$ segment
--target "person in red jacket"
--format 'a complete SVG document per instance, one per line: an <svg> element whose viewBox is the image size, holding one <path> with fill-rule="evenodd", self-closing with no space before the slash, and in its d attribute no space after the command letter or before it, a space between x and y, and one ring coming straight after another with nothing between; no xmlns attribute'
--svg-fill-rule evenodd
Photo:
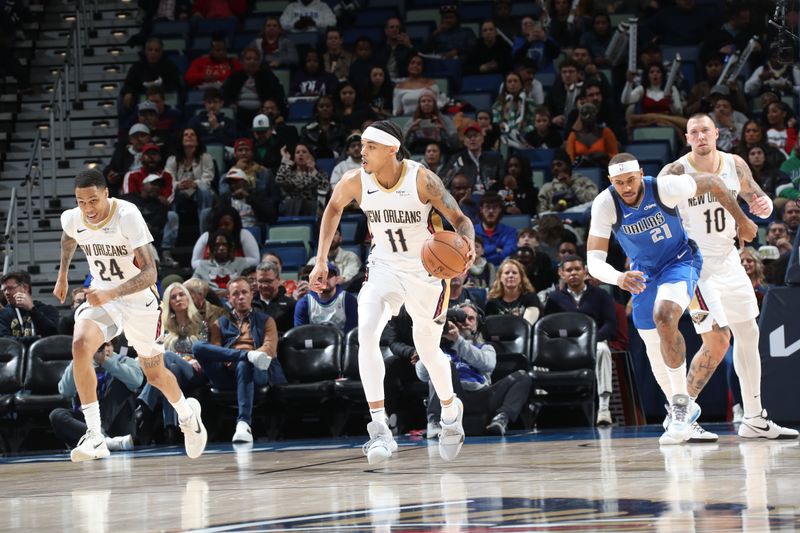
<svg viewBox="0 0 800 533"><path fill-rule="evenodd" d="M147 144L142 148L141 163L141 167L137 170L128 172L124 177L123 186L123 194L140 194L146 178L151 175L156 175L161 177L161 182L159 198L166 206L170 206L174 197L173 177L170 173L163 170L164 167L159 147L154 144Z"/></svg>
<svg viewBox="0 0 800 533"><path fill-rule="evenodd" d="M247 0L195 0L192 9L192 15L210 19L220 19L232 17L242 17L247 11Z"/></svg>
<svg viewBox="0 0 800 533"><path fill-rule="evenodd" d="M221 32L212 36L211 48L209 54L196 58L190 65L185 75L185 81L189 87L194 88L220 87L232 73L243 70L237 58L228 58L225 37Z"/></svg>

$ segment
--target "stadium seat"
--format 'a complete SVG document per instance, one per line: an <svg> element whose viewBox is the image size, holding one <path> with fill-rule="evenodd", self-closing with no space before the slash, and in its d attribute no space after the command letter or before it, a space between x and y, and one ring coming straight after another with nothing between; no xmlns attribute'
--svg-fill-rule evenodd
<svg viewBox="0 0 800 533"><path fill-rule="evenodd" d="M596 388L595 368L596 356L596 324L589 315L577 313L557 313L540 318L534 326L531 363L533 368L530 373L533 380L531 391L531 401L534 405L534 419L545 406L568 407L580 407L590 425L594 424Z"/></svg>
<svg viewBox="0 0 800 533"><path fill-rule="evenodd" d="M172 38L168 38L162 39L165 53L176 52L183 54L188 49L187 43L187 39L183 37L176 37Z"/></svg>
<svg viewBox="0 0 800 533"><path fill-rule="evenodd" d="M342 35L343 41L346 45L351 46L355 44L356 40L362 37L365 37L371 40L374 46L384 40L384 32L382 27L355 27L346 29Z"/></svg>
<svg viewBox="0 0 800 533"><path fill-rule="evenodd" d="M662 141L660 142L650 142L634 143L626 145L625 151L634 155L640 162L644 161L661 162L662 165L667 163L672 158L668 141Z"/></svg>
<svg viewBox="0 0 800 533"><path fill-rule="evenodd" d="M406 23L419 22L431 22L436 25L440 24L440 13L438 8L434 9L409 9L406 13Z"/></svg>
<svg viewBox="0 0 800 533"><path fill-rule="evenodd" d="M502 221L503 224L510 226L518 230L529 228L531 227L531 219L530 215L522 214L507 214L503 216Z"/></svg>
<svg viewBox="0 0 800 533"><path fill-rule="evenodd" d="M491 20L493 15L492 10L492 5L486 1L482 3L470 4L462 4L459 9L459 16L461 20L465 21L482 22L486 20Z"/></svg>
<svg viewBox="0 0 800 533"><path fill-rule="evenodd" d="M308 250L305 242L295 241L276 241L272 240L263 248L262 253L270 252L275 254L280 257L284 268L294 270L298 270L308 262Z"/></svg>
<svg viewBox="0 0 800 533"><path fill-rule="evenodd" d="M492 101L497 95L500 87L503 82L503 76L499 74L480 74L476 75L467 75L462 77L461 84L461 92L466 93L487 92L492 95Z"/></svg>
<svg viewBox="0 0 800 533"><path fill-rule="evenodd" d="M406 28L406 32L414 45L417 46L421 44L429 37L435 26L433 23L424 20L413 23L407 23Z"/></svg>
<svg viewBox="0 0 800 533"><path fill-rule="evenodd" d="M189 21L177 21L159 20L154 22L151 34L151 36L163 38L177 36L185 39L189 34L191 29Z"/></svg>
<svg viewBox="0 0 800 533"><path fill-rule="evenodd" d="M273 241L297 241L305 243L310 243L313 239L313 231L312 226L308 224L286 225L276 225L272 224L268 231L266 245L269 247Z"/></svg>
<svg viewBox="0 0 800 533"><path fill-rule="evenodd" d="M457 85L461 77L461 62L457 59L440 59L426 58L424 62L425 70L425 75L432 78L445 78Z"/></svg>
<svg viewBox="0 0 800 533"><path fill-rule="evenodd" d="M290 39L297 47L315 47L318 45L320 36L318 32L310 31L312 32L291 32L286 34L286 37Z"/></svg>
<svg viewBox="0 0 800 533"><path fill-rule="evenodd" d="M320 401L332 397L334 390L334 382L341 374L342 332L331 326L310 324L296 327L285 333L278 344L278 357L287 379L287 384L274 386L273 392L277 400L293 403L299 400L313 400Z"/></svg>
<svg viewBox="0 0 800 533"><path fill-rule="evenodd" d="M16 340L9 338L0 338L0 416L4 415L12 410L14 395L23 389L23 379L25 346Z"/></svg>
<svg viewBox="0 0 800 533"><path fill-rule="evenodd" d="M580 174L592 180L598 188L598 190L604 189L607 184L601 184L605 179L606 171L605 171L599 167L580 167L573 170L573 174Z"/></svg>
<svg viewBox="0 0 800 533"><path fill-rule="evenodd" d="M16 394L14 400L14 408L17 413L48 414L53 409L59 407L70 407L71 399L65 398L58 392L58 384L64 372L72 359L72 336L56 335L37 340L30 347L27 352L23 386L24 390Z"/></svg>
<svg viewBox="0 0 800 533"><path fill-rule="evenodd" d="M249 226L242 229L249 231L256 241L259 244L263 242L262 237L263 239L263 234L261 226Z"/></svg>
<svg viewBox="0 0 800 533"><path fill-rule="evenodd" d="M511 13L515 18L520 19L525 16L535 16L537 19L541 11L541 8L537 6L535 2L512 2L511 7Z"/></svg>
<svg viewBox="0 0 800 533"><path fill-rule="evenodd" d="M542 85L544 90L546 91L551 88L554 84L556 80L556 76L555 72L538 72L535 77Z"/></svg>
<svg viewBox="0 0 800 533"><path fill-rule="evenodd" d="M314 108L314 101L302 99L304 100L297 100L289 104L287 121L309 121L313 118Z"/></svg>
<svg viewBox="0 0 800 533"><path fill-rule="evenodd" d="M275 75L283 88L285 94L289 95L290 91L290 82L291 74L289 70L282 68L272 70Z"/></svg>
<svg viewBox="0 0 800 533"><path fill-rule="evenodd" d="M525 157L529 160L532 165L537 164L541 164L547 167L551 165L555 153L555 149L536 148L536 149L531 148L529 149L518 149L513 152L516 154Z"/></svg>
<svg viewBox="0 0 800 533"><path fill-rule="evenodd" d="M253 15L259 14L280 15L289 3L289 0L258 0L255 4L253 11Z"/></svg>
<svg viewBox="0 0 800 533"><path fill-rule="evenodd" d="M337 163L336 159L330 158L322 158L316 160L316 168L330 177L333 169Z"/></svg>
<svg viewBox="0 0 800 533"><path fill-rule="evenodd" d="M487 92L477 92L473 93L462 93L454 96L454 100L469 103L476 111L485 110L490 110L493 103L493 99L491 93Z"/></svg>
<svg viewBox="0 0 800 533"><path fill-rule="evenodd" d="M526 358L530 359L531 341L531 326L524 318L510 315L494 315L486 317L482 330L484 338L494 346L497 353L514 353L523 354Z"/></svg>
<svg viewBox="0 0 800 533"><path fill-rule="evenodd" d="M262 31L265 20L265 17L246 17L242 29L243 32L254 32L259 33Z"/></svg>
<svg viewBox="0 0 800 533"><path fill-rule="evenodd" d="M224 19L210 19L200 18L195 21L194 28L192 33L196 36L205 35L212 35L216 33L221 33L230 36L236 33L238 25L238 19L235 17L231 17Z"/></svg>
<svg viewBox="0 0 800 533"><path fill-rule="evenodd" d="M676 134L676 130L671 127L641 127L633 129L633 142L650 141L665 141L669 142L671 151L675 152L677 143Z"/></svg>
<svg viewBox="0 0 800 533"><path fill-rule="evenodd" d="M378 27L382 28L385 24L387 19L396 15L396 10L392 9L363 9L356 12L355 28Z"/></svg>
<svg viewBox="0 0 800 533"><path fill-rule="evenodd" d="M343 217L340 223L340 226L342 234L343 242L348 243L357 243L359 229L366 225L365 217L359 215L355 216L349 216Z"/></svg>
<svg viewBox="0 0 800 533"><path fill-rule="evenodd" d="M249 31L247 32L239 33L234 36L232 43L232 50L239 54L245 48L255 39L259 36L258 32Z"/></svg>

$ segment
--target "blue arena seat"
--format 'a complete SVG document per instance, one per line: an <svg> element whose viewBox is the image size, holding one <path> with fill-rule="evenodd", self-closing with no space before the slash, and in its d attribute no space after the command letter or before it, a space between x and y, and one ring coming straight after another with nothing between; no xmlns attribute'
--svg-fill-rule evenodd
<svg viewBox="0 0 800 533"><path fill-rule="evenodd" d="M151 36L157 37L176 36L187 37L189 34L191 29L189 21L177 21L159 20L154 22Z"/></svg>
<svg viewBox="0 0 800 533"><path fill-rule="evenodd" d="M306 264L309 258L307 248L303 242L295 241L271 241L263 247L262 253L269 252L276 254L281 260L285 269L297 270Z"/></svg>
<svg viewBox="0 0 800 533"><path fill-rule="evenodd" d="M531 227L531 216L524 214L505 214L502 219L502 223L512 227L517 230L525 229Z"/></svg>
<svg viewBox="0 0 800 533"><path fill-rule="evenodd" d="M308 121L312 119L314 111L314 102L311 100L298 100L289 104L289 107L287 120L291 122L294 121Z"/></svg>
<svg viewBox="0 0 800 533"><path fill-rule="evenodd" d="M351 46L355 44L356 40L362 37L365 37L371 40L374 46L383 41L384 39L383 27L355 27L353 28L349 28L345 30L342 36L344 44Z"/></svg>
<svg viewBox="0 0 800 533"><path fill-rule="evenodd" d="M639 161L661 162L661 164L666 164L671 158L671 154L668 141L654 142L634 143L626 145L625 150L637 157Z"/></svg>
<svg viewBox="0 0 800 533"><path fill-rule="evenodd" d="M491 94L493 99L497 96L500 86L503 82L503 76L499 74L481 74L477 75L467 75L462 77L461 84L461 93L487 92Z"/></svg>
<svg viewBox="0 0 800 533"><path fill-rule="evenodd" d="M396 10L392 9L364 9L357 12L356 16L355 27L359 28L366 27L383 27L385 24L387 19L396 15Z"/></svg>
<svg viewBox="0 0 800 533"><path fill-rule="evenodd" d="M265 20L265 17L249 17L245 19L242 31L247 32L255 32L259 33L262 31Z"/></svg>
<svg viewBox="0 0 800 533"><path fill-rule="evenodd" d="M336 159L330 158L322 158L316 160L316 168L329 176L331 175L333 169L337 163Z"/></svg>
<svg viewBox="0 0 800 533"><path fill-rule="evenodd" d="M454 100L468 103L474 107L475 111L486 110L490 110L494 100L491 93L487 92L478 92L474 93L462 93L454 96Z"/></svg>
<svg viewBox="0 0 800 533"><path fill-rule="evenodd" d="M229 35L236 33L238 25L238 19L234 17L223 19L205 19L201 18L195 21L193 32L194 35L211 35L215 33L222 33Z"/></svg>

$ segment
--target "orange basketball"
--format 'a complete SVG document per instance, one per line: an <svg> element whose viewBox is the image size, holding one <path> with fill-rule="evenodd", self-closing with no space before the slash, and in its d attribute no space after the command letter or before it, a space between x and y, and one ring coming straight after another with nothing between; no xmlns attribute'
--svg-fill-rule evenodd
<svg viewBox="0 0 800 533"><path fill-rule="evenodd" d="M422 248L421 257L423 265L428 272L433 276L440 279L451 279L465 270L468 259L469 246L461 236L452 231L442 231L433 234L426 240Z"/></svg>

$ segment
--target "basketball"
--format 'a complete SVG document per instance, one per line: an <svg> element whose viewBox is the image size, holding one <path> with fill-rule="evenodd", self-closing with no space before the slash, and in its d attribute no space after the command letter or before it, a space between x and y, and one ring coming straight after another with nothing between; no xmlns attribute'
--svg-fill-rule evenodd
<svg viewBox="0 0 800 533"><path fill-rule="evenodd" d="M452 231L441 231L433 234L426 240L422 248L421 257L425 269L433 276L440 279L451 279L465 270L468 259L469 246L461 236Z"/></svg>

